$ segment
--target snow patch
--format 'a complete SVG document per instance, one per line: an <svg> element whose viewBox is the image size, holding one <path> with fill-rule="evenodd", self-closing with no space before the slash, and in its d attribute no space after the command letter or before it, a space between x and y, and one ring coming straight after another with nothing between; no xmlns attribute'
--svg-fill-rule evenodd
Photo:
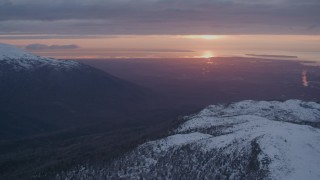
<svg viewBox="0 0 320 180"><path fill-rule="evenodd" d="M80 63L74 61L68 60L59 60L37 56L27 52L14 46L0 43L0 63L3 63L11 66L16 70L26 70L44 66L50 66L56 69L72 69L80 67Z"/></svg>
<svg viewBox="0 0 320 180"><path fill-rule="evenodd" d="M166 138L155 141L152 141L145 144L144 146L150 146L154 147L154 151L157 152L166 151L171 148L174 147L181 146L195 142L200 140L205 139L212 137L211 135L195 132L196 133L184 134L177 134L170 136Z"/></svg>

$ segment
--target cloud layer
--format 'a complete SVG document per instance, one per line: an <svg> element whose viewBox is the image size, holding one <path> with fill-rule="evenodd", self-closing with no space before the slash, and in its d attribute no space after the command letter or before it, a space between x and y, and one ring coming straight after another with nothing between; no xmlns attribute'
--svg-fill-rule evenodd
<svg viewBox="0 0 320 180"><path fill-rule="evenodd" d="M37 44L30 44L24 47L26 48L24 49L32 51L43 50L66 50L77 49L80 47L76 45L53 45Z"/></svg>
<svg viewBox="0 0 320 180"><path fill-rule="evenodd" d="M58 0L54 1L44 0L0 0L0 33L4 34L13 33L23 34L28 33L61 34L320 34L320 24L319 20L320 14L320 0L314 0L230 0L117 0Z"/></svg>

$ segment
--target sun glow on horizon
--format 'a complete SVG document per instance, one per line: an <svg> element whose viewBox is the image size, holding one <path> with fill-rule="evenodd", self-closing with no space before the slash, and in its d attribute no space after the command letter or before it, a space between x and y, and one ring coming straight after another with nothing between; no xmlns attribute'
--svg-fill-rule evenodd
<svg viewBox="0 0 320 180"><path fill-rule="evenodd" d="M216 56L212 53L214 52L209 51L206 51L199 57L204 58L211 58Z"/></svg>

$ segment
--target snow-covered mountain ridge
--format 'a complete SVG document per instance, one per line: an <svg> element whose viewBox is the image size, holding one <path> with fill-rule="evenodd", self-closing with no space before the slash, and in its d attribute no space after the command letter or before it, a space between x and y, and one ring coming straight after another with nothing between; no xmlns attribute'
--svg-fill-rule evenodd
<svg viewBox="0 0 320 180"><path fill-rule="evenodd" d="M74 61L66 60L59 60L37 56L27 52L14 46L0 43L0 63L3 64L8 65L12 67L16 70L23 70L30 69L43 66L52 66L56 68L69 69L75 68L79 66L80 64Z"/></svg>
<svg viewBox="0 0 320 180"><path fill-rule="evenodd" d="M313 102L305 102L298 100L289 100L284 102L272 101L243 101L227 105L213 105L209 106L197 114L187 117L185 122L170 133L168 137L142 144L124 156L112 162L110 166L99 169L91 167L83 167L76 171L60 174L56 177L71 177L82 178L91 176L103 179L115 178L132 179L188 179L263 179L294 180L307 179L312 180L320 179L320 131L319 127L320 119L320 104ZM306 125L310 123L315 126Z"/></svg>

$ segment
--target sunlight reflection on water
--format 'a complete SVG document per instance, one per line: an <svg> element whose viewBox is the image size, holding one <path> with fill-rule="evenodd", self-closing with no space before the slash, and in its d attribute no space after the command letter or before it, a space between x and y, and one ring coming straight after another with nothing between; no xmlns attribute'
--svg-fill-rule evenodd
<svg viewBox="0 0 320 180"><path fill-rule="evenodd" d="M309 82L308 84L307 74L307 71L303 70L302 73L302 84L304 87L308 87Z"/></svg>

